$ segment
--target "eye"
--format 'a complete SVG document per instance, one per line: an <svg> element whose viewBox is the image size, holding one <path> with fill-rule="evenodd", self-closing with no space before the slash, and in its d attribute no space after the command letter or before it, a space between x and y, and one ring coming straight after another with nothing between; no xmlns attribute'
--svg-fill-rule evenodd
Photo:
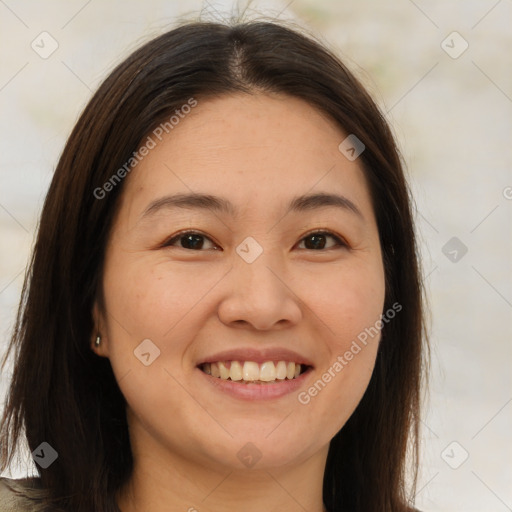
<svg viewBox="0 0 512 512"><path fill-rule="evenodd" d="M327 249L331 249L337 246L340 247L348 247L347 243L339 237L328 231L314 231L303 237L300 243L304 242L302 241L312 240L310 247L306 247L307 250L311 249L312 250L325 249L325 239L328 238L335 240L336 244L334 247L327 247Z"/></svg>
<svg viewBox="0 0 512 512"><path fill-rule="evenodd" d="M202 239L212 240L200 233L195 231L187 231L179 233L164 243L162 247L167 247L175 245L175 242L181 240L181 248L195 250L202 249L204 245Z"/></svg>
<svg viewBox="0 0 512 512"><path fill-rule="evenodd" d="M204 249L204 241L205 239L211 242L210 238L196 231L185 231L177 234L163 244L163 247L168 247L175 246L177 241L181 241L180 248L192 250L199 250ZM347 243L339 237L328 231L316 231L310 233L301 239L300 243L307 241L313 241L309 245L309 247L305 247L306 250L316 250L326 249L326 244L325 239L330 238L335 241L335 245L327 248L327 249L331 249L335 247L348 247ZM214 249L218 246L214 245Z"/></svg>

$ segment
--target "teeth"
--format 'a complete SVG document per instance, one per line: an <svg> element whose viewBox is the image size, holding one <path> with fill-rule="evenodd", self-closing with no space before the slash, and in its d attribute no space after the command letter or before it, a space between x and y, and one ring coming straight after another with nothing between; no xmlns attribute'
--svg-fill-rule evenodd
<svg viewBox="0 0 512 512"><path fill-rule="evenodd" d="M224 363L223 362L219 362L218 364L220 373L220 378L227 380L230 374L230 369L226 367Z"/></svg>
<svg viewBox="0 0 512 512"><path fill-rule="evenodd" d="M243 380L248 381L252 381L259 380L260 369L258 364L254 362L246 361L243 366Z"/></svg>
<svg viewBox="0 0 512 512"><path fill-rule="evenodd" d="M211 363L210 366L211 375L214 377L219 378L220 376L220 370L218 364L214 363Z"/></svg>
<svg viewBox="0 0 512 512"><path fill-rule="evenodd" d="M271 362L266 362L262 364L260 369L259 370L259 379L262 381L271 381L276 380L277 376L276 369L274 363L270 361Z"/></svg>
<svg viewBox="0 0 512 512"><path fill-rule="evenodd" d="M284 380L287 376L287 366L286 362L282 361L279 361L276 367L276 378L279 380Z"/></svg>
<svg viewBox="0 0 512 512"><path fill-rule="evenodd" d="M242 368L241 364L237 361L232 361L230 367L230 374L229 376L232 381L238 381L242 380L243 376L242 372Z"/></svg>
<svg viewBox="0 0 512 512"><path fill-rule="evenodd" d="M200 367L204 372L214 377L226 380L250 382L258 381L263 382L275 382L276 380L293 379L298 377L301 372L301 365L293 362L277 361L279 362L269 361L265 362L260 365L256 362L250 361L241 362L237 361L220 361L215 363L205 363Z"/></svg>
<svg viewBox="0 0 512 512"><path fill-rule="evenodd" d="M287 365L287 378L289 379L293 379L295 374L295 364L292 362L288 362Z"/></svg>

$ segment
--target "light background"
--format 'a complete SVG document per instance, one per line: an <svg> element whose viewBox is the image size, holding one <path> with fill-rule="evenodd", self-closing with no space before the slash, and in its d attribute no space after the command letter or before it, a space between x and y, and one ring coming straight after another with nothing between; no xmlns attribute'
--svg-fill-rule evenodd
<svg viewBox="0 0 512 512"><path fill-rule="evenodd" d="M512 511L512 387L511 383L512 339L512 76L509 58L512 50L512 0L469 1L412 0L376 1L290 0L252 3L247 17L261 15L292 19L316 33L341 56L370 90L394 129L408 168L408 175L415 197L423 263L431 304L432 382L424 419L423 454L416 506L426 511ZM198 14L202 8L205 19L217 19L236 11L236 2L200 1L59 1L0 0L0 236L0 355L4 354L12 326L39 214L55 165L77 117L109 70L134 49L171 26L182 13ZM56 51L45 60L31 48L31 41L42 46L40 34L45 30L59 43ZM1 475L18 478L36 471L28 453L26 466ZM11 374L8 367L0 379L0 391L3 402ZM459 245L444 247L453 236ZM467 41L469 47L455 59ZM247 3L241 0L238 5L242 11Z"/></svg>

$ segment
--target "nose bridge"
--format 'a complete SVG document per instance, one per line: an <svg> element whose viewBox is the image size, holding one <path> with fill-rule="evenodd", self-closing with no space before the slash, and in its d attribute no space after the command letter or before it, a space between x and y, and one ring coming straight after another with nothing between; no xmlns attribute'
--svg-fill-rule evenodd
<svg viewBox="0 0 512 512"><path fill-rule="evenodd" d="M265 248L253 236L248 236L236 247L237 259L234 266L238 276L242 281L243 292L247 292L249 295L253 292L267 294L268 293L281 295L282 282L277 278L275 274L283 273L284 268L279 257L280 252L269 247L270 241L270 237L265 238ZM259 236L261 241L263 236Z"/></svg>
<svg viewBox="0 0 512 512"><path fill-rule="evenodd" d="M255 327L263 329L285 320L293 323L298 321L302 315L296 296L286 284L285 269L279 250L272 250L264 247L254 237L248 236L236 248L235 260L231 273L231 286L219 309L219 315L224 322L244 321L251 324Z"/></svg>

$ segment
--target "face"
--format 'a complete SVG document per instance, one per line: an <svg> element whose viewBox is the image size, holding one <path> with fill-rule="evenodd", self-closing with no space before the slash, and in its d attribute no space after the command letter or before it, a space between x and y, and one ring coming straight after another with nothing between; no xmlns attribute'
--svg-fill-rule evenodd
<svg viewBox="0 0 512 512"><path fill-rule="evenodd" d="M350 161L337 148L348 135L308 103L288 96L238 95L202 101L160 140L128 175L107 248L103 279L104 311L95 306L94 315L103 343L94 351L109 359L126 402L133 449L210 468L244 469L258 458L258 468L293 466L320 452L325 458L329 442L349 418L365 392L373 370L380 334L368 336L365 345L357 339L366 329L374 327L383 312L385 285L378 231L364 174L358 159ZM173 196L193 193L217 197L218 201L172 201ZM301 374L295 378L296 366L299 362ZM299 196L320 196L296 201Z"/></svg>

